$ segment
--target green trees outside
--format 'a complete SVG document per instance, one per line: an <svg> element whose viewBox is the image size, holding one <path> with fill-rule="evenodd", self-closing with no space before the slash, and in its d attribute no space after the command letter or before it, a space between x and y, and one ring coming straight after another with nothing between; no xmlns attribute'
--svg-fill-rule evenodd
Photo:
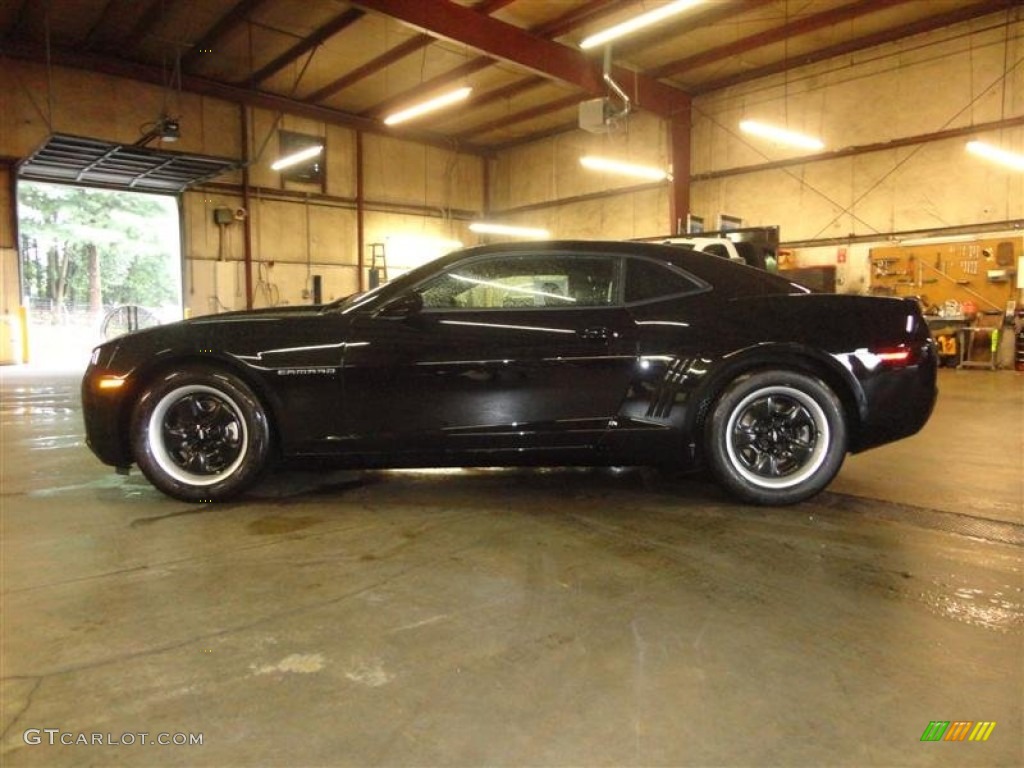
<svg viewBox="0 0 1024 768"><path fill-rule="evenodd" d="M134 304L153 308L180 303L180 274L176 200L150 195L21 181L18 186L18 196L24 294L37 306L46 304L60 314L73 306L96 314L117 305Z"/></svg>

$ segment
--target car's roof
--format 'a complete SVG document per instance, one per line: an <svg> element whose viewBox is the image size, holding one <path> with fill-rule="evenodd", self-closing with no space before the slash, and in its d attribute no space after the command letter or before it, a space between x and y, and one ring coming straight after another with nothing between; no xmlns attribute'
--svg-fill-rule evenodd
<svg viewBox="0 0 1024 768"><path fill-rule="evenodd" d="M687 245L613 240L546 240L542 241L512 241L475 246L452 252L403 276L416 281L465 259L492 254L545 253L551 252L589 254L604 253L625 256L637 256L665 262L687 271L716 288L729 288L731 292L742 294L788 293L793 291L793 284L785 278L714 255L695 250Z"/></svg>
<svg viewBox="0 0 1024 768"><path fill-rule="evenodd" d="M618 240L546 240L494 243L462 249L442 256L403 274L381 288L377 295L384 297L394 296L434 274L467 259L498 254L534 254L541 253L606 254L647 258L671 264L692 274L726 296L743 296L790 293L795 291L795 285L775 274L710 254L694 250L688 246Z"/></svg>

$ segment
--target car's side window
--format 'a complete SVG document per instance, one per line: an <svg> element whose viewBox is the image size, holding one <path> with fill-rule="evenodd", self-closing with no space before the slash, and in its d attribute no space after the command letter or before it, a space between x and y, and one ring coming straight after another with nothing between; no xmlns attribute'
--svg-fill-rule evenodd
<svg viewBox="0 0 1024 768"><path fill-rule="evenodd" d="M625 300L628 304L701 291L706 287L664 264L640 258L630 258L626 260Z"/></svg>
<svg viewBox="0 0 1024 768"><path fill-rule="evenodd" d="M617 302L617 257L561 254L524 254L480 259L454 268L419 287L425 308L466 309L552 308L566 308L608 306Z"/></svg>

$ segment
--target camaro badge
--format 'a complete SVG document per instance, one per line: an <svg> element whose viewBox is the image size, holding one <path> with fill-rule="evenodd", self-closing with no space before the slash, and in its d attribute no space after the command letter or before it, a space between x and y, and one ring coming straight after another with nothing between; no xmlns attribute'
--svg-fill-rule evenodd
<svg viewBox="0 0 1024 768"><path fill-rule="evenodd" d="M336 373L337 368L331 367L307 367L303 368L285 368L277 370L277 375L283 376L318 375L332 375Z"/></svg>

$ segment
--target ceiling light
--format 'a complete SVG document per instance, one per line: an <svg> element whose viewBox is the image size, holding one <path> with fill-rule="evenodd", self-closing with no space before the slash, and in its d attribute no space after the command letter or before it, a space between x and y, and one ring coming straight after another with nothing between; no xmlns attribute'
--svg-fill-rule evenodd
<svg viewBox="0 0 1024 768"><path fill-rule="evenodd" d="M585 156L580 158L580 164L588 169L642 178L654 181L661 181L668 177L667 171L659 168L634 164L611 159L593 156Z"/></svg>
<svg viewBox="0 0 1024 768"><path fill-rule="evenodd" d="M323 145L312 145L289 155L283 157L274 162L271 166L272 170L278 170L292 166L319 155L323 149Z"/></svg>
<svg viewBox="0 0 1024 768"><path fill-rule="evenodd" d="M751 120L745 120L740 123L740 129L745 132L780 143L786 144L809 150L824 150L824 143L816 138L785 129Z"/></svg>
<svg viewBox="0 0 1024 768"><path fill-rule="evenodd" d="M387 116L383 122L388 125L395 125L464 100L470 95L472 88L467 86L454 90Z"/></svg>
<svg viewBox="0 0 1024 768"><path fill-rule="evenodd" d="M600 45L661 21L691 8L703 2L705 0L675 0L645 13L639 15L587 37L580 44L581 49L589 49Z"/></svg>
<svg viewBox="0 0 1024 768"><path fill-rule="evenodd" d="M494 234L519 237L542 239L549 239L550 233L547 229L528 227L507 225L488 222L474 222L470 224L469 229L474 232L480 234Z"/></svg>
<svg viewBox="0 0 1024 768"><path fill-rule="evenodd" d="M967 151L973 154L1009 167L1016 170L1024 170L1024 155L999 148L981 141L969 141L966 146Z"/></svg>

